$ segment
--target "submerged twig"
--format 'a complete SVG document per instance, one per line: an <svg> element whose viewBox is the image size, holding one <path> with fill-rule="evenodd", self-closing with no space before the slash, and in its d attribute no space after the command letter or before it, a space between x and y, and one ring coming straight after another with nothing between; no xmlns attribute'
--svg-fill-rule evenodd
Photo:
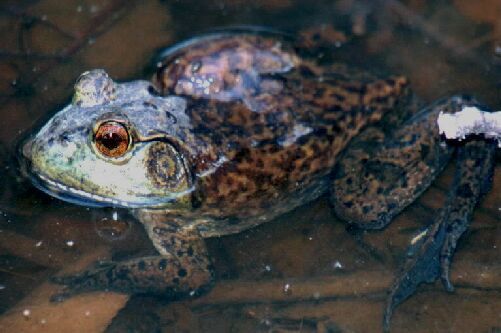
<svg viewBox="0 0 501 333"><path fill-rule="evenodd" d="M398 15L403 18L404 18L408 25L414 27L420 31L425 35L439 44L443 48L452 52L456 55L477 63L484 65L485 63L474 54L471 47L465 47L463 43L450 36L447 35L439 31L434 25L429 23L421 16L417 14L406 6L406 5L397 0L380 0Z"/></svg>
<svg viewBox="0 0 501 333"><path fill-rule="evenodd" d="M4 53L5 57L26 56L31 59L41 59L49 61L47 66L37 72L33 77L29 78L30 83L33 84L37 82L62 62L65 61L85 47L89 41L96 38L107 30L112 25L122 17L126 8L132 6L136 2L121 0L112 0L102 10L89 21L89 25L87 29L71 37L71 41L68 46L59 53L53 57L44 55L38 56L35 54L27 53L23 51L19 53L10 53L4 50L0 51ZM11 98L16 96L12 94L0 99L0 104L5 104ZM22 17L22 13L17 14ZM57 31L60 29L53 28Z"/></svg>

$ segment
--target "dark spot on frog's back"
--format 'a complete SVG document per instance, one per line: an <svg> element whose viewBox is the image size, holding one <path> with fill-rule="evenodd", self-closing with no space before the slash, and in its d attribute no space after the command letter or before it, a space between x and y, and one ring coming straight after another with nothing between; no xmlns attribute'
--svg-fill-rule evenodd
<svg viewBox="0 0 501 333"><path fill-rule="evenodd" d="M167 263L167 259L163 259L159 261L158 265L158 269L161 270L165 270L167 266L168 262Z"/></svg>
<svg viewBox="0 0 501 333"><path fill-rule="evenodd" d="M187 273L186 269L182 268L180 268L178 272L178 276L180 277L184 277L188 274Z"/></svg>
<svg viewBox="0 0 501 333"><path fill-rule="evenodd" d="M307 66L300 66L299 69L299 71L303 77L308 78L315 78L316 76L316 74Z"/></svg>
<svg viewBox="0 0 501 333"><path fill-rule="evenodd" d="M471 188L468 184L464 184L463 186L459 187L457 191L457 195L464 198L470 198L474 196L474 194Z"/></svg>
<svg viewBox="0 0 501 333"><path fill-rule="evenodd" d="M428 145L422 144L421 145L421 150L420 148L421 158L423 160L427 160L428 156L430 152L430 147Z"/></svg>

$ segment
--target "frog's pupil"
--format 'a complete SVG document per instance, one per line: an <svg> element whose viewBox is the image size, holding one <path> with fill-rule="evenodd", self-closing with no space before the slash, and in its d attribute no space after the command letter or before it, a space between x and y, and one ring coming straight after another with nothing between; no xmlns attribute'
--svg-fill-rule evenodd
<svg viewBox="0 0 501 333"><path fill-rule="evenodd" d="M116 133L111 132L105 134L102 139L102 143L107 149L112 150L118 148L122 141L122 138Z"/></svg>
<svg viewBox="0 0 501 333"><path fill-rule="evenodd" d="M101 124L95 134L95 141L97 150L103 155L107 157L119 157L123 155L127 150L128 145L129 141L129 136L126 128L121 124L112 121Z"/></svg>

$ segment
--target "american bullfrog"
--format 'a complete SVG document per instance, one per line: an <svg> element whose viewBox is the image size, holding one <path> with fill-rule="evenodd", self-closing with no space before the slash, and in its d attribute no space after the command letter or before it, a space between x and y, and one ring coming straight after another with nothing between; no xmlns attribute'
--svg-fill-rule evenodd
<svg viewBox="0 0 501 333"><path fill-rule="evenodd" d="M89 206L128 207L144 226L157 251L157 255L101 264L77 275L57 277L53 281L66 285L64 296L88 290L105 289L128 293L153 293L176 297L198 294L211 286L214 276L204 238L237 233L268 221L327 192L336 216L365 230L383 228L430 185L456 151L456 176L444 208L416 242L414 254L405 264L390 290L384 320L387 329L393 308L411 295L419 284L441 278L448 290L453 290L449 278L449 267L458 239L468 226L473 209L482 194L489 190L493 169L494 144L475 140L456 146L445 144L440 138L436 123L439 112L454 112L466 105L479 104L473 98L455 95L418 110L406 77L397 76L382 78L339 64L321 64L307 56L306 44L284 35L249 30L213 33L192 39L168 49L151 81L114 82L102 69L86 72L77 79L72 102L56 114L22 146L24 169L38 188L63 200Z"/></svg>

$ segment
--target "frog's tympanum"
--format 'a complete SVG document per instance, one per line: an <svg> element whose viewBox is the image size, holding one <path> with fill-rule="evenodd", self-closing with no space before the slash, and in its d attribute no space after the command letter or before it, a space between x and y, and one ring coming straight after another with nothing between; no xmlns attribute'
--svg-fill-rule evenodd
<svg viewBox="0 0 501 333"><path fill-rule="evenodd" d="M387 328L394 307L411 295L419 284L441 278L448 290L453 290L449 278L449 267L458 239L468 226L475 204L490 187L493 165L494 144L484 141L472 141L453 147L441 141L436 123L439 112L455 112L465 105L476 105L475 99L458 95L417 111L405 77L392 76L381 79L339 64L320 64L308 58L297 41L264 32L242 31L212 34L190 40L168 50L152 81L114 82L102 69L83 73L76 83L72 103L56 114L22 146L24 167L36 186L58 198L83 205L129 207L145 228L158 253L154 255L99 265L78 275L54 278L66 286L66 295L89 290L103 289L129 293L153 293L177 297L197 294L211 286L214 277L204 238L241 232L309 202L327 192L337 216L362 228L381 229L426 189L456 151L456 176L444 208L427 230L391 288L384 319Z"/></svg>

